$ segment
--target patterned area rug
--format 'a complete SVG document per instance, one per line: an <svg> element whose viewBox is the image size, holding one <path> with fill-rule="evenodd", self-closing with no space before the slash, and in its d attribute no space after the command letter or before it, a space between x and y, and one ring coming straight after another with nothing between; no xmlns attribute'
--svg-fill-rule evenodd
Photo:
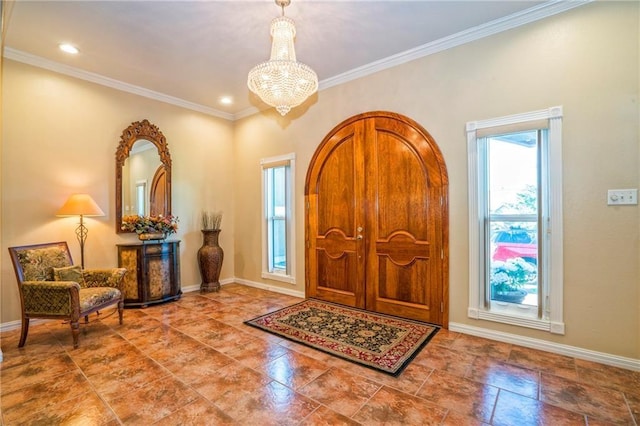
<svg viewBox="0 0 640 426"><path fill-rule="evenodd" d="M362 310L312 299L308 299L299 303L245 322L246 324L362 365L396 376L398 375L429 340L436 334L440 327L435 325Z"/></svg>

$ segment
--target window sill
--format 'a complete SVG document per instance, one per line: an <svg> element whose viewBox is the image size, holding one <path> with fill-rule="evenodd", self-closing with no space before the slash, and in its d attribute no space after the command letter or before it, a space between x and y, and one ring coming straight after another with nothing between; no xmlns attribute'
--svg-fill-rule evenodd
<svg viewBox="0 0 640 426"><path fill-rule="evenodd" d="M536 318L529 317L531 316L510 314L491 312L479 309L469 308L468 311L468 315L470 318L486 320L506 324L530 328L547 331L553 334L559 334L564 335L564 323L555 323L548 320L544 320Z"/></svg>
<svg viewBox="0 0 640 426"><path fill-rule="evenodd" d="M262 272L261 276L262 278L272 280L279 281L295 285L296 284L295 277L287 275L281 274L270 273L266 272Z"/></svg>

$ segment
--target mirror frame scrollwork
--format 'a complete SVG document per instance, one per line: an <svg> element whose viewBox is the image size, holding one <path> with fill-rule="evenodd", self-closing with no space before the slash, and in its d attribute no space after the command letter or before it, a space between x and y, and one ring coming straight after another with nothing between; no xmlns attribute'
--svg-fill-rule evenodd
<svg viewBox="0 0 640 426"><path fill-rule="evenodd" d="M121 229L123 214L122 207L123 199L122 201L123 191L122 184L123 176L122 172L125 161L129 158L130 152L134 144L139 140L147 140L155 145L166 173L166 208L164 213L165 217L171 214L171 165L172 163L167 143L164 136L157 126L145 119L133 123L123 131L120 140L116 153L116 198L115 209L116 233L130 233Z"/></svg>

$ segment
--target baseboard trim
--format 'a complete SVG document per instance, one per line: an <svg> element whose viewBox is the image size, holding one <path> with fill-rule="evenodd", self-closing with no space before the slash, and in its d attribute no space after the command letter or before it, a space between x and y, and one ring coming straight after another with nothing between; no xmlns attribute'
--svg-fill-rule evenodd
<svg viewBox="0 0 640 426"><path fill-rule="evenodd" d="M20 329L22 324L21 320L16 320L0 324L0 332L13 331L11 330ZM31 319L29 323L30 327L36 325L45 323L53 320L49 319Z"/></svg>
<svg viewBox="0 0 640 426"><path fill-rule="evenodd" d="M278 293L287 295L301 298L305 298L305 293L300 291L285 288L262 283L239 278L235 278L233 281L236 283L245 285L251 287L272 291Z"/></svg>
<svg viewBox="0 0 640 426"><path fill-rule="evenodd" d="M200 291L200 285L195 285L191 286L181 287L182 293L189 293L193 292Z"/></svg>
<svg viewBox="0 0 640 426"><path fill-rule="evenodd" d="M234 278L227 278L220 281L221 286L236 283L263 289L294 296L304 298L304 293L285 289L276 286L272 286L247 280ZM15 320L4 323L0 323L0 332L6 332L21 328L21 320ZM200 284L195 284L197 285L184 286L180 287L183 293L200 292ZM30 319L30 326L42 324L53 320L43 319Z"/></svg>
<svg viewBox="0 0 640 426"><path fill-rule="evenodd" d="M550 352L558 354L618 367L636 371L640 371L640 359L629 358L567 345L506 333L468 325L460 323L450 322L448 330L507 343L516 344L521 346Z"/></svg>
<svg viewBox="0 0 640 426"><path fill-rule="evenodd" d="M454 322L449 322L449 331L466 334L521 346L550 352L636 371L640 371L640 359L629 358L567 345L517 335ZM304 292L284 288L239 278L229 278L220 281L222 286L235 283L301 298L305 298ZM21 328L21 319L0 324L0 332L5 332ZM200 285L182 287L183 293L200 291ZM51 321L44 319L32 319L29 325L36 325Z"/></svg>
<svg viewBox="0 0 640 426"><path fill-rule="evenodd" d="M186 286L182 286L181 289L183 293L198 292L200 291L201 286L202 285L198 284L196 285ZM223 286L237 282L236 279L232 278L228 278L226 279L220 280L220 285Z"/></svg>
<svg viewBox="0 0 640 426"><path fill-rule="evenodd" d="M220 280L221 286L236 283L252 287L266 290L278 293L296 297L305 298L304 292L293 290L288 289L281 287L239 278L228 278L224 280ZM182 288L183 293L186 293L200 291L200 285L195 285L191 286L183 287Z"/></svg>

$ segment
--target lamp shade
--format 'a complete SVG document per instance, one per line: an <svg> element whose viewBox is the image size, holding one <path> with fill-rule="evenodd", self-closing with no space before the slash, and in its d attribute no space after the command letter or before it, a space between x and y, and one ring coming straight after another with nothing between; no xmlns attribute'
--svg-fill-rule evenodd
<svg viewBox="0 0 640 426"><path fill-rule="evenodd" d="M104 216L104 213L90 195L86 194L72 194L67 200L64 205L60 208L56 214L58 216Z"/></svg>

